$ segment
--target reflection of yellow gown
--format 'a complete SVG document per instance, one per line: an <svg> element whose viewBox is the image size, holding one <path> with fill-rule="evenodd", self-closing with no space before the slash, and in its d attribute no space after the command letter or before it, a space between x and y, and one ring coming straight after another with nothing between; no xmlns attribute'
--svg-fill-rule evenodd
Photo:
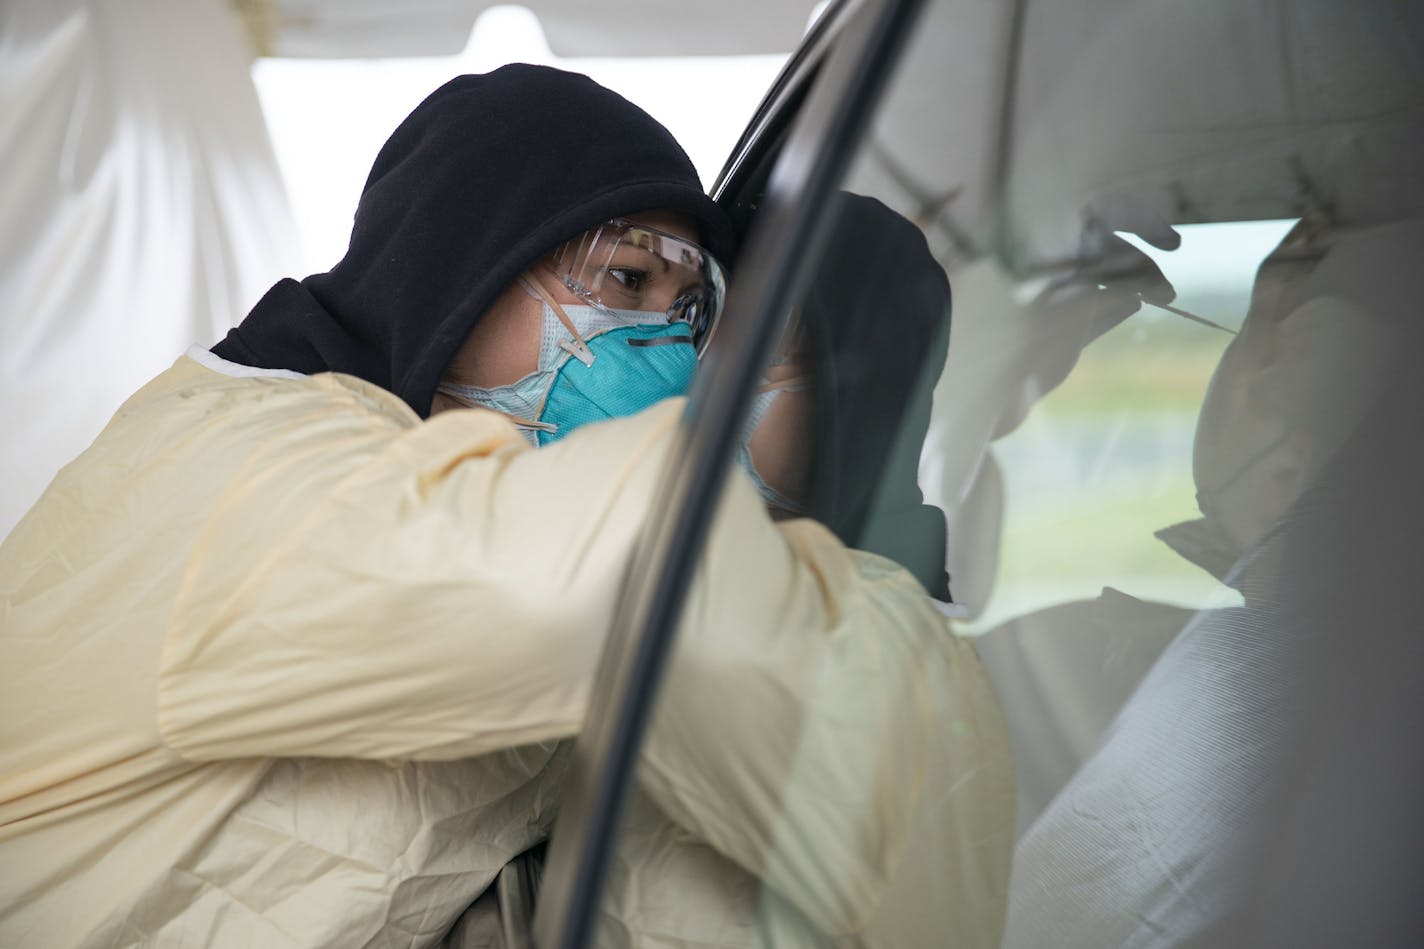
<svg viewBox="0 0 1424 949"><path fill-rule="evenodd" d="M640 529L681 412L677 403L583 431L537 452L492 412L448 412L422 423L396 396L348 376L256 372L195 352L133 395L90 449L68 466L0 549L0 867L0 944L257 946L433 945L507 860L547 834L567 758L562 739L577 733L626 557ZM724 917L723 882L782 917L836 930L918 922L993 936L1000 924L1012 821L1012 783L997 710L970 648L952 636L913 580L880 559L847 551L810 521L773 525L741 480L725 498L686 611L685 626L646 753L633 827L614 876L609 913L638 942L650 941L660 921L647 901L697 853L708 869L705 884L674 893L688 937Z"/></svg>

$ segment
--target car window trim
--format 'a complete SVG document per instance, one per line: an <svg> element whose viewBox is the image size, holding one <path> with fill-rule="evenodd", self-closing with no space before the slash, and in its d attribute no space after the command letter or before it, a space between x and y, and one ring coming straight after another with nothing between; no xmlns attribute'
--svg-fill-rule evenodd
<svg viewBox="0 0 1424 949"><path fill-rule="evenodd" d="M750 169L758 167L766 152L775 146L796 114L828 53L835 45L856 11L856 0L835 0L816 21L776 77L735 144L710 190L711 196L720 202L734 200Z"/></svg>

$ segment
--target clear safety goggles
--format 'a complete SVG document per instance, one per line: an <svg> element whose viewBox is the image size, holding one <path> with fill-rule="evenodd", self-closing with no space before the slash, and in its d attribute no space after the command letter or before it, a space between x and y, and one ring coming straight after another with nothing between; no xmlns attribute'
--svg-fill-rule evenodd
<svg viewBox="0 0 1424 949"><path fill-rule="evenodd" d="M551 270L569 290L591 305L612 310L644 311L670 322L687 322L699 352L711 335L725 301L725 273L718 261L700 245L654 227L616 218L588 230L555 249L546 260Z"/></svg>

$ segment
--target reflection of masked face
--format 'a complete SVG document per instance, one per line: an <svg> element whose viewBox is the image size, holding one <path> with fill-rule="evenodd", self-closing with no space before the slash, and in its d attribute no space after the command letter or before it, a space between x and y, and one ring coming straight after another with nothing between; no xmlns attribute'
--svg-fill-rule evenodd
<svg viewBox="0 0 1424 949"><path fill-rule="evenodd" d="M802 443L806 420L793 404L782 402L783 413L774 412L773 408L784 394L805 393L810 385L809 375L798 374L775 381L765 380L753 399L743 428L736 460L749 476L764 502L775 511L791 514L805 513L800 498L809 454Z"/></svg>
<svg viewBox="0 0 1424 949"><path fill-rule="evenodd" d="M647 322L657 315L646 311L560 304L525 279L524 288L543 303L541 341L536 371L508 385L484 389L445 381L438 390L465 404L493 409L512 419L536 446L556 441L583 424L635 414L661 400L686 393L697 365L691 327L686 323Z"/></svg>

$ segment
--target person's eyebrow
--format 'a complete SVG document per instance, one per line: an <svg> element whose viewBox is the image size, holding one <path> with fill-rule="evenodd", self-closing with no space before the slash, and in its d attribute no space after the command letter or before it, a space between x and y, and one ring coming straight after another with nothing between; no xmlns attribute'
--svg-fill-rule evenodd
<svg viewBox="0 0 1424 949"><path fill-rule="evenodd" d="M670 270L670 265L666 258L645 246L639 243L620 238L619 244L633 248L653 257L661 263L664 274Z"/></svg>

